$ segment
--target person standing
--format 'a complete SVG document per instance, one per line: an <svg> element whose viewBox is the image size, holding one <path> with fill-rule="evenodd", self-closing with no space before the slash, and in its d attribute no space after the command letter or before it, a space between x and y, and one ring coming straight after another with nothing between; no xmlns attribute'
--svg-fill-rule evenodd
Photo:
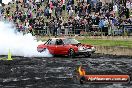
<svg viewBox="0 0 132 88"><path fill-rule="evenodd" d="M54 35L56 38L57 34L58 24L57 20L55 20L54 25L55 26L54 29Z"/></svg>
<svg viewBox="0 0 132 88"><path fill-rule="evenodd" d="M129 10L127 7L125 10L125 15L127 20L129 17L129 13L130 15Z"/></svg>

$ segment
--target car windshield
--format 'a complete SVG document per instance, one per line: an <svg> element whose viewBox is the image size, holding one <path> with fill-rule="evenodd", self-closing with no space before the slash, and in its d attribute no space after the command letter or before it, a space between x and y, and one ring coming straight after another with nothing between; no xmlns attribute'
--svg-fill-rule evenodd
<svg viewBox="0 0 132 88"><path fill-rule="evenodd" d="M65 39L63 40L65 44L79 44L80 42L75 39L71 38L67 39Z"/></svg>
<svg viewBox="0 0 132 88"><path fill-rule="evenodd" d="M47 45L55 45L56 40L54 39L50 39L44 44Z"/></svg>

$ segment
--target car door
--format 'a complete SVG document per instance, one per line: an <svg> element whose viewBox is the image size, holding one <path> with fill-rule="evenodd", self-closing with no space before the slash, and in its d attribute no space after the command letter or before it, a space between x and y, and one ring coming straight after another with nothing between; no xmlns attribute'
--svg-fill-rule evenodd
<svg viewBox="0 0 132 88"><path fill-rule="evenodd" d="M62 39L57 39L56 42L56 54L59 55L66 55L68 49L64 43Z"/></svg>
<svg viewBox="0 0 132 88"><path fill-rule="evenodd" d="M46 43L48 44L46 44L48 49L51 54L55 54L56 50L56 45L55 44L56 40L55 39L51 39L51 40Z"/></svg>

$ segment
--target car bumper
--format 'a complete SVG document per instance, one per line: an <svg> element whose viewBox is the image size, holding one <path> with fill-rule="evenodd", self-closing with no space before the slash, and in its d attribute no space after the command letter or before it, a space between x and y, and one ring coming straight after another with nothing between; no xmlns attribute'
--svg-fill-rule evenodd
<svg viewBox="0 0 132 88"><path fill-rule="evenodd" d="M89 49L85 50L81 50L75 53L78 54L92 54L96 51L95 50Z"/></svg>

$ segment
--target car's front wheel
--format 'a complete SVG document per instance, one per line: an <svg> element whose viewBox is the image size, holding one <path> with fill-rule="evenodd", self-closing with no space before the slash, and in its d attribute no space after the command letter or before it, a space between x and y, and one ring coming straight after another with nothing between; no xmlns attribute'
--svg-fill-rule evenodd
<svg viewBox="0 0 132 88"><path fill-rule="evenodd" d="M70 58L74 58L75 57L75 53L73 49L69 49L68 54L69 59Z"/></svg>

